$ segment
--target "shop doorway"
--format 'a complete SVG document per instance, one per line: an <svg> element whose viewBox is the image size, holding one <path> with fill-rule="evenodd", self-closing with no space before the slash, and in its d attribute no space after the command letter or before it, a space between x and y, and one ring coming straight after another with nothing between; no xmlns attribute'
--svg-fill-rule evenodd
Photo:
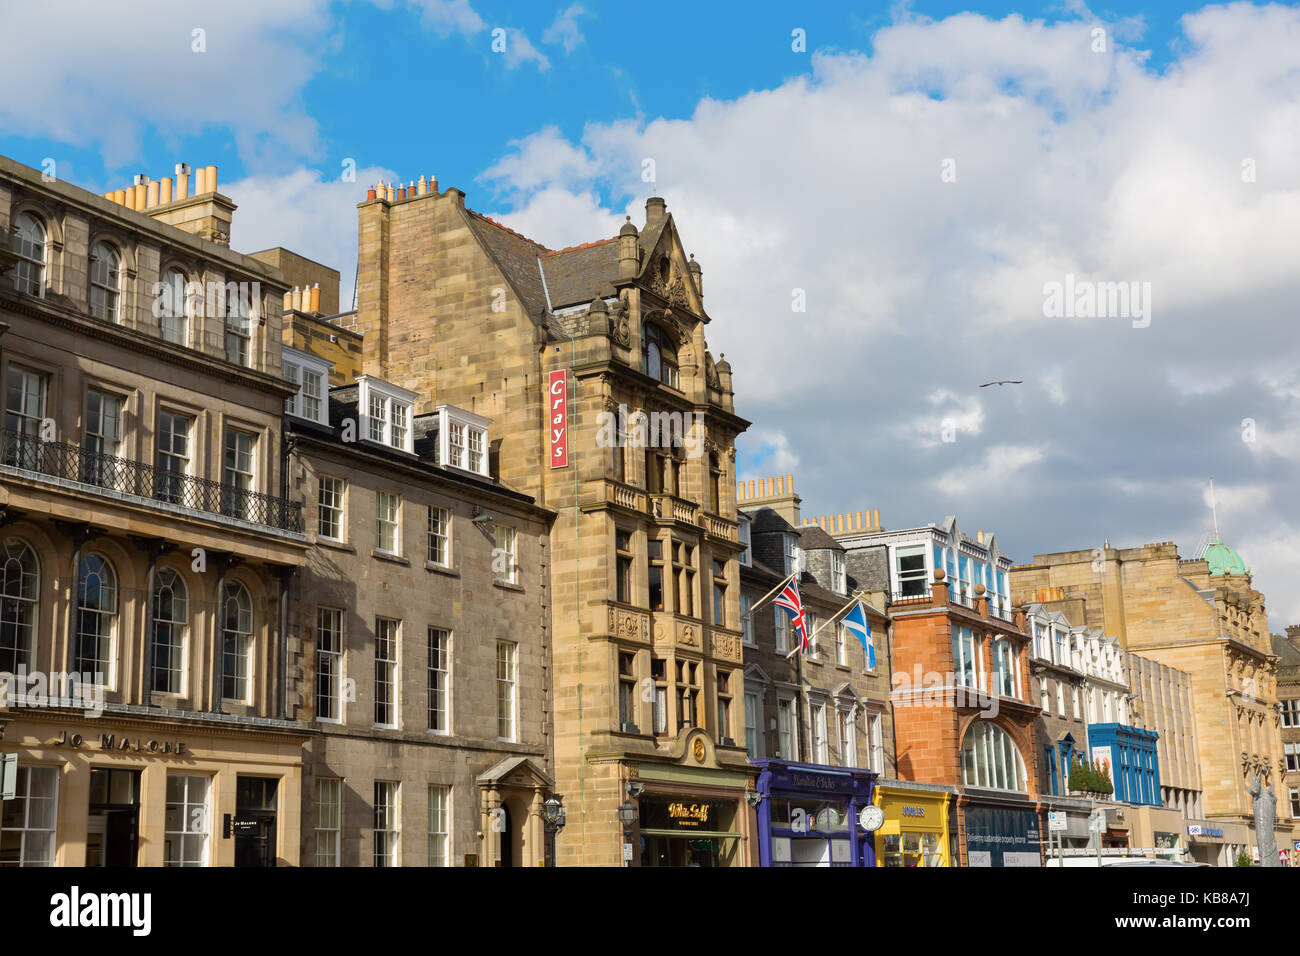
<svg viewBox="0 0 1300 956"><path fill-rule="evenodd" d="M652 867L720 867L720 848L718 839L659 836L653 835L642 838L643 845L641 865Z"/></svg>
<svg viewBox="0 0 1300 956"><path fill-rule="evenodd" d="M274 867L276 863L276 815L278 778L247 777L241 776L237 778L236 811L233 827L235 844L235 867Z"/></svg>
<svg viewBox="0 0 1300 956"><path fill-rule="evenodd" d="M138 865L140 770L97 768L91 768L87 832L86 863L87 867L134 867Z"/></svg>

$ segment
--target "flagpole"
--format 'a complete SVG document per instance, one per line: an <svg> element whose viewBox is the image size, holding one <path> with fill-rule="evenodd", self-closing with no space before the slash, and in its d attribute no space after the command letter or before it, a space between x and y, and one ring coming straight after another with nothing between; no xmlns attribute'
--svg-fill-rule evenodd
<svg viewBox="0 0 1300 956"><path fill-rule="evenodd" d="M832 614L829 619L825 621L817 627L809 637L807 642L811 645L816 635L829 624L833 623L846 611L854 604L860 602L863 591L855 591L848 603ZM791 652L786 655L787 660L795 653L801 650L801 645L797 645ZM876 610L874 607L870 610ZM863 604L867 607L871 606Z"/></svg>
<svg viewBox="0 0 1300 956"><path fill-rule="evenodd" d="M752 604L750 609L741 615L742 620L753 613L791 580L797 572L792 572L784 578L784 579L757 601Z"/></svg>

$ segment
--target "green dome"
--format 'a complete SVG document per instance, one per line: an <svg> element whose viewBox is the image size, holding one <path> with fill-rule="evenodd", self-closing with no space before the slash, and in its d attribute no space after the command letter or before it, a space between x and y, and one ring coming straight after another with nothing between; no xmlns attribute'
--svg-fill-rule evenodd
<svg viewBox="0 0 1300 956"><path fill-rule="evenodd" d="M1215 542L1206 549L1204 559L1208 562L1211 575L1228 574L1247 574L1247 569L1243 561L1237 552L1222 542Z"/></svg>

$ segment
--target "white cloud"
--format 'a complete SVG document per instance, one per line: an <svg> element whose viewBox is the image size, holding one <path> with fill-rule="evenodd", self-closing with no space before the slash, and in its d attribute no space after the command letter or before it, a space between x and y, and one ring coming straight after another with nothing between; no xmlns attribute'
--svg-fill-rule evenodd
<svg viewBox="0 0 1300 956"><path fill-rule="evenodd" d="M542 42L550 44L562 43L565 53L570 53L585 40L576 22L579 17L588 13L579 3L574 3L559 13L553 22L542 35Z"/></svg>
<svg viewBox="0 0 1300 956"><path fill-rule="evenodd" d="M222 188L239 206L232 219L231 248L238 252L249 253L280 245L340 272L340 309L347 312L351 307L357 259L357 204L365 199L366 184L395 178L391 170L373 167L357 170L357 182L344 182L338 176L325 180L317 170L300 168L283 175L253 176L231 182Z"/></svg>
<svg viewBox="0 0 1300 956"><path fill-rule="evenodd" d="M504 51L500 55L504 57L507 67L512 69L530 62L535 62L540 72L550 69L549 59L542 53L536 49L521 30L512 27L505 29L505 44Z"/></svg>
<svg viewBox="0 0 1300 956"><path fill-rule="evenodd" d="M990 487L1000 487L1009 490L1022 486L1027 479L1021 472L1044 459L1044 451L1040 448L1016 445L996 445L988 449L980 462L966 461L934 478L931 484L947 499L963 499L972 492L981 492ZM963 503L959 500L954 505Z"/></svg>

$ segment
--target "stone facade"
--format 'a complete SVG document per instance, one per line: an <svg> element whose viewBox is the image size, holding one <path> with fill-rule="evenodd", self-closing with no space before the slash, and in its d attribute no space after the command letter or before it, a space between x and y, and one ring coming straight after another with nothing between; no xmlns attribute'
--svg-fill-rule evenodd
<svg viewBox="0 0 1300 956"><path fill-rule="evenodd" d="M1014 593L1020 597L1044 588L1059 588L1067 599L1082 601L1084 622L1116 637L1130 654L1149 658L1190 675L1205 815L1211 820L1245 826L1253 832L1253 812L1246 782L1257 772L1277 789L1284 772L1277 693L1277 659L1272 650L1263 595L1252 589L1248 571L1212 573L1208 560L1182 560L1174 543L1165 542L1126 549L1104 548L1036 555L1032 563L1013 568ZM1290 835L1279 830L1279 842Z"/></svg>
<svg viewBox="0 0 1300 956"><path fill-rule="evenodd" d="M294 591L290 620L303 648L299 664L304 683L302 718L316 731L305 756L302 857L304 865L377 865L376 857L402 865L540 865L546 856L541 804L550 794L550 615L549 514L535 507L528 497L433 462L435 454L411 455L368 441L342 442L340 425L357 409L335 397L330 429L291 417L291 494L302 503L311 549ZM397 783L396 853L386 857L375 849L376 782ZM393 702L391 718L380 723L376 661L379 627L395 627L395 687L382 697ZM397 496L395 547L384 551L376 534L380 492ZM500 643L512 647L513 670L507 690L509 729L501 731ZM514 528L516 555L511 575L496 558L498 528ZM321 513L322 479L328 481L327 503L337 500L343 516L337 522ZM445 804L445 814L429 815L430 797ZM417 434L429 423L415 420Z"/></svg>
<svg viewBox="0 0 1300 956"><path fill-rule="evenodd" d="M18 751L23 786L57 800L57 825L49 834L3 835L2 862L136 865L298 862L301 769L306 731L293 720L286 663L289 639L284 619L290 571L305 564L308 544L298 508L283 495L280 418L289 389L281 378L279 342L282 281L275 269L154 218L156 210L124 206L0 157L0 233L32 236L22 283L9 273L0 287L0 373L6 382L6 419L0 450L0 514L6 558L1 669L54 676L75 671L103 688L102 713L41 700L12 686L0 708L0 734L6 751ZM202 289L165 329L157 305L159 280L171 269ZM229 282L244 283L254 314L228 324L223 295ZM165 818L179 800L193 826L186 834L168 830ZM250 827L226 838L216 821L248 810ZM242 362L230 361L230 333L242 342ZM109 808L103 789L110 779L119 799ZM220 204L214 191L189 206Z"/></svg>
<svg viewBox="0 0 1300 956"><path fill-rule="evenodd" d="M558 843L560 864L618 865L624 861L625 834L616 812L623 801L636 798L644 815L677 798L717 807L716 863L739 864L755 858L751 814L742 797L754 783L743 747L722 730L743 720L739 695L719 717L719 687L741 683L737 522L734 495L734 438L749 424L733 413L730 367L707 352L700 266L687 258L672 219L659 199L648 200L645 226L625 224L619 236L566 250L550 250L466 208L462 192L422 181L419 190L376 188L359 207L359 272L355 328L363 337L363 371L417 393L417 415L447 403L492 420L491 475L557 515L551 529L555 782L569 813ZM550 372L564 370L567 387L567 465L552 467ZM684 844L671 832L644 833L632 826L632 864L683 859ZM679 425L675 442L638 428L638 415ZM629 418L626 442L610 441L609 421Z"/></svg>

